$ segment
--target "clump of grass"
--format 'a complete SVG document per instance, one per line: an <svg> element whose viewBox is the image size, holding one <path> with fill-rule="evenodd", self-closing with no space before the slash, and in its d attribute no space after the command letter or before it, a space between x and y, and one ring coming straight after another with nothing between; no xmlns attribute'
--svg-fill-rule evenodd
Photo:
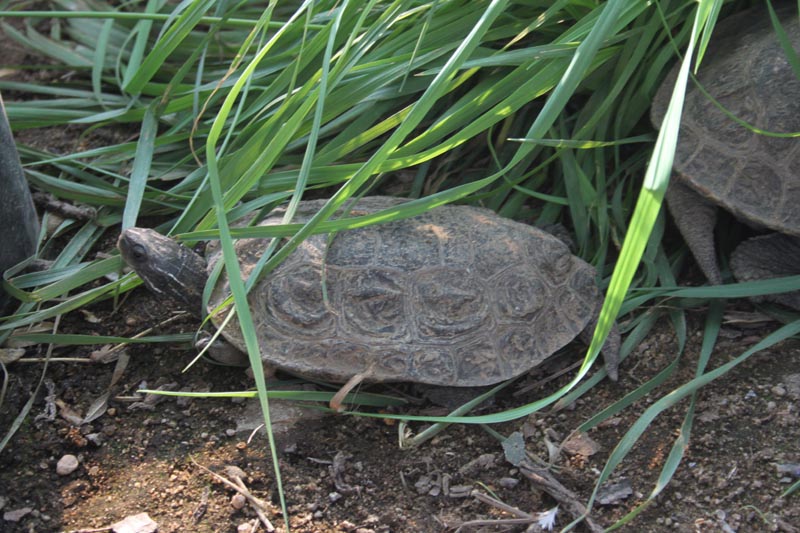
<svg viewBox="0 0 800 533"><path fill-rule="evenodd" d="M54 239L70 231L71 238L48 272L11 275L4 286L22 302L17 313L0 323L0 336L129 291L140 283L133 273L105 281L122 270L119 256L93 260L87 254L102 236L152 216L163 222L157 228L188 243L219 238L265 414L267 398L252 322L231 241L242 236L287 237L262 260L261 274L268 273L308 235L405 218L450 202L476 203L540 225L563 221L574 234L578 254L594 264L608 296L587 359L576 378L556 394L503 413L422 420L450 423L494 423L524 416L553 403L571 401L603 377L603 372L585 378L615 318L625 317L624 358L666 313L683 340L686 326L681 309L661 310L651 302L671 297L689 307L698 298L722 298L765 290L765 284L707 289L674 289L681 251L664 249L660 241L665 225L661 204L669 176L685 87L695 46L701 55L722 3L713 1L644 3L613 0L598 4L566 0L538 3L506 1L330 1L258 4L203 1L179 4L172 12L156 1L113 8L102 2L60 0L57 12L5 11L0 24L7 35L48 57L62 77L52 84L0 81L0 90L28 95L25 100L7 102L11 123L16 130L38 127L134 128L137 139L58 155L20 145L30 185L61 198L97 207L94 221L67 221L40 245L43 252L52 251ZM415 200L386 214L333 220L330 216L349 199L395 181L403 174L411 176L405 192ZM707 373L703 362L695 379L653 405L627 433L597 484L602 483L659 412L728 370L730 363ZM651 96L679 50L686 52L671 103L657 139L646 117ZM287 225L231 229L228 223L250 213L262 214L288 200ZM676 367L671 365L652 381L584 424L590 428L662 383ZM322 194L330 201L305 225L289 224L299 199ZM719 323L719 309L712 305L703 356L707 361ZM667 483L681 458L683 441L677 440L658 485ZM768 344L797 332L794 322L763 341ZM682 434L685 439L693 419L690 406ZM52 335L46 341L71 342L78 338ZM11 16L25 21L22 30L10 25Z"/></svg>

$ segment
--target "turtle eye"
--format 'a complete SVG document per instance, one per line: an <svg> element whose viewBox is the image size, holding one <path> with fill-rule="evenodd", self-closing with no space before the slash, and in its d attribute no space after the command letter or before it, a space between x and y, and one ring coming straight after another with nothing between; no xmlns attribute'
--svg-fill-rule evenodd
<svg viewBox="0 0 800 533"><path fill-rule="evenodd" d="M138 262L142 262L147 259L147 252L144 246L137 244L132 247L131 252L132 258Z"/></svg>

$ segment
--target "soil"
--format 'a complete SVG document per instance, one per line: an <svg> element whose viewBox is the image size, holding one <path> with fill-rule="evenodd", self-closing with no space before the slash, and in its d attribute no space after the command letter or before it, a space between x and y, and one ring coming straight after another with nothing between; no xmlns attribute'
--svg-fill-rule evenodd
<svg viewBox="0 0 800 533"><path fill-rule="evenodd" d="M162 532L195 531L231 531L256 516L251 507L233 508L234 492L205 469L233 480L227 466L239 467L246 487L266 504L266 517L279 531L284 528L267 442L263 430L251 439L249 427L236 428L258 408L254 400L208 399L168 399L154 405L132 407L138 388L163 386L186 391L246 390L252 382L243 370L201 363L182 373L195 351L180 346L134 345L126 348L130 361L103 415L90 423L76 425L70 414L82 417L110 385L113 365L53 362L48 367L49 400L43 392L12 441L0 456L0 505L2 513L31 509L18 521L0 521L1 531L82 531L106 527L130 515L146 512ZM475 498L476 491L531 515L553 508L557 502L507 460L500 442L478 425L454 425L427 443L408 451L398 448L398 426L385 419L332 414L309 416L278 438L280 468L293 532L449 531L470 520L485 524L465 531L525 531L526 525L495 527L489 523L512 516L498 507ZM795 496L780 497L800 470L800 427L797 416L800 399L800 343L790 340L751 358L701 391L686 455L673 480L652 505L622 531L798 531L800 512ZM560 411L550 410L492 427L501 434L523 433L526 452L547 461L546 440L558 444L587 419L655 375L672 361L677 347L672 332L663 324L623 362L618 383L603 381L582 398ZM553 464L552 475L585 504L611 451L645 407L692 377L699 348L702 313L696 314L687 354L672 380L588 433L588 439L572 439ZM684 401L657 418L612 477L612 482L630 484L609 505L595 505L591 518L606 528L635 507L651 492L681 425L689 403ZM108 302L65 318L62 330L130 336L175 314L141 288L115 311ZM0 415L0 425L7 429L40 379L42 364L18 363L11 367L10 387ZM516 397L513 393L542 377L532 374L502 393L483 412L491 412L531 402L566 383L568 375ZM712 367L727 361L763 335L727 326L713 356ZM56 464L66 453L78 457L79 467L69 475L56 474ZM189 317L172 322L162 333L195 331L197 323ZM57 348L53 357L88 357L92 347ZM572 520L562 504L555 524L561 528ZM578 358L581 346L571 346L560 358ZM431 412L428 405L400 409L404 413ZM43 354L46 346L29 347L29 357ZM55 399L59 415L46 410Z"/></svg>
<svg viewBox="0 0 800 533"><path fill-rule="evenodd" d="M200 363L183 372L184 365L196 354L189 346L165 344L127 346L129 361L99 417L86 424L78 423L110 387L115 364L50 362L33 406L0 458L0 532L100 531L127 517L146 512L162 532L235 532L259 520L253 506L238 501L237 492L212 473L235 482L237 474L250 493L262 501L262 515L281 532L285 527L265 432L251 433L255 400L173 398L150 404L136 390L161 387L186 391L228 391L249 389L252 381L243 370ZM506 454L497 438L478 425L453 425L430 441L408 451L398 446L398 426L388 419L311 412L277 438L280 469L292 532L409 532L466 531L537 531L537 525L508 523L508 519L547 511L560 504L555 524L558 529L572 522L567 501L558 501L514 459L513 448ZM800 531L800 507L797 494L782 498L782 493L800 477L800 341L787 341L754 356L700 391L684 458L671 481L654 503L620 531ZM519 432L528 455L548 461L548 444L568 443L553 458L550 474L580 503L586 503L612 450L647 407L693 377L700 347L703 311L690 314L690 342L675 374L665 383L583 436L568 438L582 423L652 378L676 358L677 342L667 323L661 324L622 364L618 383L603 381L571 405L491 427L504 437ZM610 478L616 489L592 509L591 519L601 527L609 527L639 505L653 490L690 406L686 399L657 417ZM108 301L64 317L59 331L129 337L173 317L176 311L139 288L116 309ZM36 388L44 367L40 361L10 365L8 390L0 410L0 434L5 434ZM568 381L571 373L521 394L516 394L552 371L545 368L521 379L479 412L488 413L523 405L550 394ZM755 330L726 325L709 366L725 364L777 326L765 323ZM55 347L54 358L88 358L98 346ZM195 332L198 322L183 316L155 333ZM79 132L66 131L65 137L48 150L73 151ZM79 465L71 473L60 475L56 466L65 455L75 455ZM425 403L396 409L398 413L441 412ZM575 344L560 354L560 361L581 357L581 347ZM26 358L44 357L48 346L28 346ZM516 515L486 497L518 511ZM22 133L35 142L36 132Z"/></svg>

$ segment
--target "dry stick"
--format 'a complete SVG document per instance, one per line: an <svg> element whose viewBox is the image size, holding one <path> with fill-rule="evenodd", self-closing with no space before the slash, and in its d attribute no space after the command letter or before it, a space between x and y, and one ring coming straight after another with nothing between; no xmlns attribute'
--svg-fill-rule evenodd
<svg viewBox="0 0 800 533"><path fill-rule="evenodd" d="M267 509L268 505L262 500L253 495L247 488L243 482L238 476L234 477L236 483L233 482L201 465L192 457L192 463L226 485L244 496L249 502L269 533L276 531L274 527L264 513L262 509Z"/></svg>
<svg viewBox="0 0 800 533"><path fill-rule="evenodd" d="M471 494L474 498L482 502L493 506L501 510L510 513L518 518L487 520L472 520L461 523L456 530L456 533L460 532L464 528L487 526L491 526L495 527L499 526L520 525L530 524L539 520L528 513L521 510L473 489Z"/></svg>
<svg viewBox="0 0 800 533"><path fill-rule="evenodd" d="M520 519L525 519L533 521L536 519L532 515L489 496L475 490L471 495L478 500L482 502L496 507L515 516Z"/></svg>
<svg viewBox="0 0 800 533"><path fill-rule="evenodd" d="M592 533L602 533L604 529L592 520L588 515L588 511L575 494L564 486L545 468L540 468L535 465L529 459L525 459L519 464L520 472L534 484L538 488L548 493L570 514L576 519L583 519L586 525Z"/></svg>
<svg viewBox="0 0 800 533"><path fill-rule="evenodd" d="M43 358L21 358L13 362L16 363L43 363L48 360L51 363L76 363L95 364L98 362L88 357L86 358L49 358L51 359Z"/></svg>
<svg viewBox="0 0 800 533"><path fill-rule="evenodd" d="M97 216L97 212L95 208L83 205L75 205L57 198L51 194L46 192L35 192L32 196L35 203L43 209L50 212L54 212L64 218L79 220L83 221L94 220Z"/></svg>
<svg viewBox="0 0 800 533"><path fill-rule="evenodd" d="M489 526L493 526L495 527L500 526L523 525L531 524L531 523L536 522L536 519L511 518L513 519L480 520L472 520L461 523L455 531L455 533L460 533L465 528Z"/></svg>

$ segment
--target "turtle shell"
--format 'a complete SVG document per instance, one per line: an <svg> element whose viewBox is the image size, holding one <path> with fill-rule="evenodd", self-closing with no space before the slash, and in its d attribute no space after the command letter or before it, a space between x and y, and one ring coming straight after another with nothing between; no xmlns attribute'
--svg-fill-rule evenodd
<svg viewBox="0 0 800 533"><path fill-rule="evenodd" d="M800 143L797 138L778 138L757 134L734 121L715 105L691 80L687 89L674 166L680 177L701 194L746 221L786 233L800 235ZM762 7L749 10L725 19L717 25L697 77L701 86L723 106L737 117L763 130L780 133L800 132L800 85L775 34L766 9ZM652 122L659 127L666 111L679 67L677 64L657 92L651 112ZM796 9L788 5L778 10L778 16L794 49L800 53L800 29Z"/></svg>
<svg viewBox="0 0 800 533"><path fill-rule="evenodd" d="M528 371L577 336L597 313L601 300L592 266L572 255L564 243L544 231L500 217L490 210L466 206L443 206L413 218L337 233L329 243L329 235L314 235L301 244L286 260L252 289L249 298L263 359L268 364L305 376L342 382L361 372L368 381L408 381L438 385L477 386L496 383ZM244 276L248 276L270 239L242 239L235 244ZM405 200L385 197L364 197L350 212L353 217L394 207ZM301 202L294 221L305 222L324 205L321 201ZM229 296L229 282L222 276L210 298L209 311ZM231 322L222 333L235 345L244 348L238 325ZM222 255L216 247L208 251L209 272ZM266 225L280 223L284 213L281 209L262 222Z"/></svg>

